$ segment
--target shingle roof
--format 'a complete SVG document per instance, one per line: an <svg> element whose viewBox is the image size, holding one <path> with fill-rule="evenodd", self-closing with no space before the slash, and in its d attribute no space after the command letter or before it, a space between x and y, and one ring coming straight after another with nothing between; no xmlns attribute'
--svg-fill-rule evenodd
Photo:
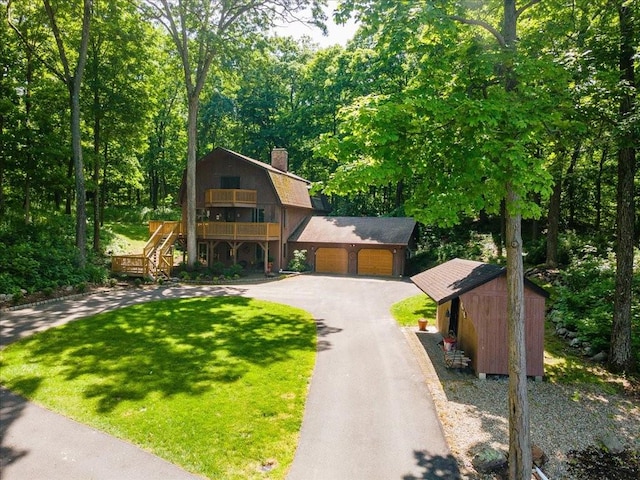
<svg viewBox="0 0 640 480"><path fill-rule="evenodd" d="M312 205L307 183L298 177L293 176L280 171L273 171L269 170L268 174L282 205L309 208L313 208Z"/></svg>
<svg viewBox="0 0 640 480"><path fill-rule="evenodd" d="M497 265L457 258L410 277L413 282L438 304L442 304L500 276L506 274L506 268ZM540 295L549 296L544 290L525 278L525 285L534 290Z"/></svg>
<svg viewBox="0 0 640 480"><path fill-rule="evenodd" d="M411 239L416 223L412 218L400 217L344 217L312 216L292 234L289 241L294 242L327 243L342 244L395 245L407 245Z"/></svg>

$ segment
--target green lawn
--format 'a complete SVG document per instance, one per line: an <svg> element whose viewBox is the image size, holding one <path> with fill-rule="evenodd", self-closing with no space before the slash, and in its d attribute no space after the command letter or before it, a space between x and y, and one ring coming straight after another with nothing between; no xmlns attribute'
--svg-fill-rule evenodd
<svg viewBox="0 0 640 480"><path fill-rule="evenodd" d="M0 381L9 388L55 411L134 443L190 471L216 479L284 478L296 448L308 385L315 359L316 333L313 318L304 311L279 304L238 297L213 297L159 301L133 306L83 319L22 340L1 351ZM261 466L272 463L276 466L269 473L260 472Z"/></svg>
<svg viewBox="0 0 640 480"><path fill-rule="evenodd" d="M435 325L435 321L437 306L435 302L425 294L419 294L408 298L395 304L391 308L391 312L394 317L400 326L417 326L419 318L425 318L430 325Z"/></svg>
<svg viewBox="0 0 640 480"><path fill-rule="evenodd" d="M144 247L150 237L148 227L148 223L142 223L136 224L124 222L107 222L103 228L102 233L106 246L105 251L111 251L115 254L138 254L142 253Z"/></svg>

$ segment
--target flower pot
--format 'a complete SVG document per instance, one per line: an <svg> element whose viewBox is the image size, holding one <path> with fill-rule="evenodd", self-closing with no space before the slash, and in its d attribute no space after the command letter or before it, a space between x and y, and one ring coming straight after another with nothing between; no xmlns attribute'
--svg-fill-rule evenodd
<svg viewBox="0 0 640 480"><path fill-rule="evenodd" d="M426 331L427 323L428 323L426 319L419 319L418 322L419 330L422 331Z"/></svg>

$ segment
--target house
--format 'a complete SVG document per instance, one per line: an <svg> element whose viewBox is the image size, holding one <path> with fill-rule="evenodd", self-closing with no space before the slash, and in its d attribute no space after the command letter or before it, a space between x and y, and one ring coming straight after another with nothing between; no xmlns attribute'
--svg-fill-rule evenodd
<svg viewBox="0 0 640 480"><path fill-rule="evenodd" d="M412 252L416 226L415 220L409 218L327 217L329 209L323 198L310 196L310 182L288 171L288 151L280 148L272 149L271 165L223 148L216 148L196 163L196 210L197 256L202 264L210 267L219 262L226 266L238 264L247 270L265 271L286 269L296 250L307 250L307 258L314 271L328 273L397 276L404 275L405 262ZM174 242L185 242L187 213L186 194L186 182L183 176L179 199L182 209L182 220L178 222L150 222L150 239L142 255L112 257L112 267L114 271L139 275L169 274L172 256L169 251Z"/></svg>
<svg viewBox="0 0 640 480"><path fill-rule="evenodd" d="M471 366L480 378L485 378L487 374L508 375L507 293L506 268L496 265L461 259L454 259L411 277L412 281L424 292L437 303L436 323L439 332L444 336L450 331L454 331L459 346L471 360ZM526 328L525 332L527 367L527 375L539 378L544 377L544 327L546 291L525 278L524 305Z"/></svg>

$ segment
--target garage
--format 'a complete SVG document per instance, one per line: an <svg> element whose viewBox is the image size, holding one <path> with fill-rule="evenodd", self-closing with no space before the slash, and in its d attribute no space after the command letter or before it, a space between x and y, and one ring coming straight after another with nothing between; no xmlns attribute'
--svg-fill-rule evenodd
<svg viewBox="0 0 640 480"><path fill-rule="evenodd" d="M383 249L361 249L358 253L358 268L357 273L360 275L369 275L392 276L393 272L393 255L391 251Z"/></svg>
<svg viewBox="0 0 640 480"><path fill-rule="evenodd" d="M315 271L319 273L329 273L348 274L348 254L346 249L342 248L319 248L316 253Z"/></svg>

